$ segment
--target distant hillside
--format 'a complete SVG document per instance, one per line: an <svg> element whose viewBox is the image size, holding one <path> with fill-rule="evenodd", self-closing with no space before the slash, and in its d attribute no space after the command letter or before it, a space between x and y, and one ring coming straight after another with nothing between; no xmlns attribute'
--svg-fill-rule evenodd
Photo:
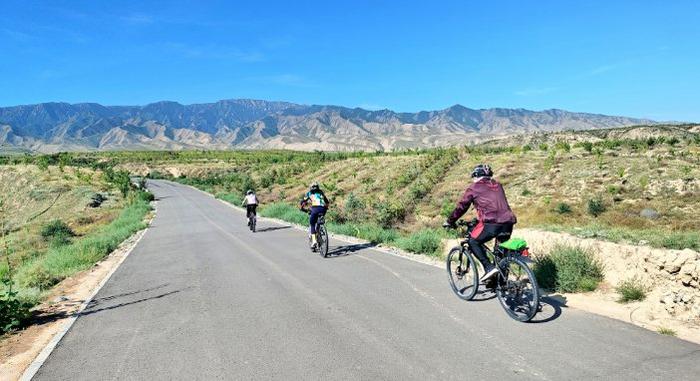
<svg viewBox="0 0 700 381"><path fill-rule="evenodd" d="M104 106L93 103L72 104L64 103L48 103L0 108L0 145L45 152L64 150L206 149L257 148L279 148L307 150L387 150L399 148L462 145L514 134L609 128L642 124L655 124L650 120L563 111L555 109L542 111L497 108L476 110L457 105L443 110L412 113L399 113L388 110L373 111L335 106L305 105L257 100L237 99L204 104L183 105L175 102L160 102L142 106Z"/></svg>

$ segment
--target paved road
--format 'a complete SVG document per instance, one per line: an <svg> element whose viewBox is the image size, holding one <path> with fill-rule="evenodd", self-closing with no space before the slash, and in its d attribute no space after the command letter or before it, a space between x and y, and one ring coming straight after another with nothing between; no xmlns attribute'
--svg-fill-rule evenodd
<svg viewBox="0 0 700 381"><path fill-rule="evenodd" d="M496 301L462 302L451 293L443 270L344 242L330 242L339 255L325 260L307 250L303 231L260 220L260 233L247 232L243 214L194 189L159 180L150 186L159 199L157 216L146 235L82 315L36 375L37 380L178 379L534 379L636 379L697 380L700 373L700 346L651 332L624 323L575 310L546 307L540 323L526 324L514 322L505 315Z"/></svg>

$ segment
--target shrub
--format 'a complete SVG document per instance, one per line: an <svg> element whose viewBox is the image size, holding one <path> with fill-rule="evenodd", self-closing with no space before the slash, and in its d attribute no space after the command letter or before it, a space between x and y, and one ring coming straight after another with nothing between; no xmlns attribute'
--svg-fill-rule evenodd
<svg viewBox="0 0 700 381"><path fill-rule="evenodd" d="M70 238L75 236L75 234L71 228L64 222L60 220L53 220L47 224L42 227L40 234L45 241L52 241L56 243L68 243Z"/></svg>
<svg viewBox="0 0 700 381"><path fill-rule="evenodd" d="M398 247L413 253L430 255L435 256L440 255L440 250L442 247L442 238L445 234L443 232L430 229L423 229L404 237L398 238L395 243Z"/></svg>
<svg viewBox="0 0 700 381"><path fill-rule="evenodd" d="M567 142L560 141L555 144L555 149L564 151L565 152L570 152L571 148L570 144Z"/></svg>
<svg viewBox="0 0 700 381"><path fill-rule="evenodd" d="M603 213L604 211L605 213L606 208L602 199L600 198L594 198L588 200L588 213L593 216L597 217Z"/></svg>
<svg viewBox="0 0 700 381"><path fill-rule="evenodd" d="M31 304L19 298L17 291L12 290L12 282L8 279L3 279L3 286L0 292L0 333L5 333L21 327L30 316L30 312Z"/></svg>
<svg viewBox="0 0 700 381"><path fill-rule="evenodd" d="M621 187L614 185L608 185L607 188L607 192L612 195L615 195L621 193L622 189Z"/></svg>
<svg viewBox="0 0 700 381"><path fill-rule="evenodd" d="M155 200L155 196L150 192L146 191L139 191L138 194L138 198L143 201L147 202L151 202Z"/></svg>
<svg viewBox="0 0 700 381"><path fill-rule="evenodd" d="M547 151L548 149L548 145L546 143L543 143L539 144L538 148L542 151Z"/></svg>
<svg viewBox="0 0 700 381"><path fill-rule="evenodd" d="M616 287L616 291L620 294L619 302L625 303L633 301L640 301L645 299L646 295L646 291L640 280L636 278L633 278L623 281Z"/></svg>
<svg viewBox="0 0 700 381"><path fill-rule="evenodd" d="M571 206L566 203L562 202L561 202L556 205L555 210L558 214L568 214L572 212Z"/></svg>
<svg viewBox="0 0 700 381"><path fill-rule="evenodd" d="M584 141L586 142L582 142L581 145L586 152L591 153L593 149L593 143L588 141Z"/></svg>
<svg viewBox="0 0 700 381"><path fill-rule="evenodd" d="M523 188L522 193L521 191L521 196L528 196L533 194L534 193L527 188Z"/></svg>
<svg viewBox="0 0 700 381"><path fill-rule="evenodd" d="M346 219L353 221L357 221L365 217L365 206L364 202L353 193L351 192L347 197L344 204L344 210Z"/></svg>
<svg viewBox="0 0 700 381"><path fill-rule="evenodd" d="M446 218L450 216L450 215L453 211L455 206L455 203L447 199L444 199L441 205L440 212L441 216Z"/></svg>
<svg viewBox="0 0 700 381"><path fill-rule="evenodd" d="M40 169L44 171L48 170L49 164L49 160L48 156L44 155L41 155L36 158L35 162L36 164L39 168Z"/></svg>
<svg viewBox="0 0 700 381"><path fill-rule="evenodd" d="M675 337L677 335L676 331L670 328L664 327L659 327L657 331L659 333L664 335L673 336Z"/></svg>
<svg viewBox="0 0 700 381"><path fill-rule="evenodd" d="M540 286L547 289L552 289L559 292L571 292L592 291L596 289L598 284L603 278L603 271L602 264L596 260L591 252L579 247L560 244L555 246L548 255L535 258L535 264L534 271Z"/></svg>
<svg viewBox="0 0 700 381"><path fill-rule="evenodd" d="M395 221L403 221L406 213L406 209L400 202L396 201L392 201L388 202L385 202L378 206L376 216L376 220L379 225L386 228L390 227Z"/></svg>

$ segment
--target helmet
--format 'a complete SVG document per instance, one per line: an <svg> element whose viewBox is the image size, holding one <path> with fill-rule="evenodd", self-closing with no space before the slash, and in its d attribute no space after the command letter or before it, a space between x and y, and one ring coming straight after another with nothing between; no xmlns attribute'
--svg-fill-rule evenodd
<svg viewBox="0 0 700 381"><path fill-rule="evenodd" d="M488 164L478 164L473 170L470 176L474 178L479 177L489 177L493 176L493 172L491 168Z"/></svg>
<svg viewBox="0 0 700 381"><path fill-rule="evenodd" d="M254 193L253 190L249 190L251 189L247 190L246 194L249 195L253 194Z"/></svg>
<svg viewBox="0 0 700 381"><path fill-rule="evenodd" d="M310 190L318 190L320 187L318 182L317 181L313 181L315 182L312 182L310 186Z"/></svg>

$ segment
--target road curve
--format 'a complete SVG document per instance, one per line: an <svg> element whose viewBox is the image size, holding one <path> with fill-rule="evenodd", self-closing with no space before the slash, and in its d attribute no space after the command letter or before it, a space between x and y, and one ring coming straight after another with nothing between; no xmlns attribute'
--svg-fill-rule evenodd
<svg viewBox="0 0 700 381"><path fill-rule="evenodd" d="M182 379L442 379L641 379L692 380L700 374L700 346L611 319L551 305L546 306L539 323L520 324L507 317L495 299L477 302L462 302L451 293L444 270L366 248L333 240L331 247L338 255L325 260L307 250L304 232L260 219L258 234L247 231L243 214L192 188L165 181L151 181L150 188L159 200L156 218L142 240L68 332L35 376L35 380Z"/></svg>

